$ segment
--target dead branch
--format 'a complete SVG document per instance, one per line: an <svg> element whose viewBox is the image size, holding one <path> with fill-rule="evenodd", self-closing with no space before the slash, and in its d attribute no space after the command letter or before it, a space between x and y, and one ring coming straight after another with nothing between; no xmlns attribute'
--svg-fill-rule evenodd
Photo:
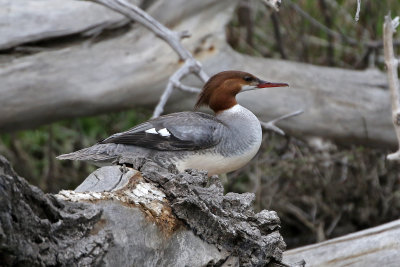
<svg viewBox="0 0 400 267"><path fill-rule="evenodd" d="M355 17L355 21L358 22L359 20L359 16L361 4L361 0L357 0L357 8Z"/></svg>
<svg viewBox="0 0 400 267"><path fill-rule="evenodd" d="M267 130L271 130L278 133L278 134L285 135L285 133L283 130L276 126L276 123L285 119L286 119L297 116L303 113L305 111L301 110L299 110L292 113L285 115L282 116L268 122L267 123L265 122L260 121L262 127Z"/></svg>
<svg viewBox="0 0 400 267"><path fill-rule="evenodd" d="M175 88L185 91L199 93L200 89L189 87L182 84L181 80L190 74L194 74L204 82L208 81L209 77L203 70L200 62L194 59L192 55L181 43L181 39L190 37L190 33L186 31L181 32L177 32L170 30L147 13L138 7L124 0L87 0L101 4L113 10L126 16L131 20L139 23L147 28L168 44L178 55L180 59L185 62L182 67L177 70L170 78L166 87L160 98L159 102L154 110L152 118L158 117L163 113L165 105L173 90Z"/></svg>
<svg viewBox="0 0 400 267"><path fill-rule="evenodd" d="M398 59L395 58L393 47L393 35L399 23L400 17L395 17L392 21L390 13L385 17L384 29L384 50L385 62L387 69L389 88L391 93L392 113L392 120L396 133L399 144L399 150L396 152L388 155L387 158L390 160L400 160L400 106L399 81L397 71L398 73Z"/></svg>
<svg viewBox="0 0 400 267"><path fill-rule="evenodd" d="M262 2L267 6L271 8L275 11L278 12L281 5L281 0L263 0Z"/></svg>
<svg viewBox="0 0 400 267"><path fill-rule="evenodd" d="M195 73L198 74L202 71L204 77L202 78L203 82L207 82L208 78L207 74L203 71L201 65L198 61L193 58L188 58L183 66L174 73L170 78L166 88L162 94L158 103L153 113L152 118L158 117L163 113L165 105L168 99L173 91L173 87L184 91L194 92L198 93L202 90L186 86L185 86L179 81L191 73Z"/></svg>

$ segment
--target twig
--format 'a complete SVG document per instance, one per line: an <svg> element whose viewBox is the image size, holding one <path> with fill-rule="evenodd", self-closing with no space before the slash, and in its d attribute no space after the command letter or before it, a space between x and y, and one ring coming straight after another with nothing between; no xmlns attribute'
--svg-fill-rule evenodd
<svg viewBox="0 0 400 267"><path fill-rule="evenodd" d="M388 77L388 81L391 94L392 112L392 120L396 133L399 144L399 148L397 152L388 155L387 158L389 160L400 160L400 106L399 81L397 71L398 73L398 60L394 57L393 42L393 35L399 23L400 18L396 17L392 21L390 12L385 18L385 22L383 27L384 49L385 62L387 69Z"/></svg>
<svg viewBox="0 0 400 267"><path fill-rule="evenodd" d="M359 16L361 4L361 0L357 0L357 8L355 16L355 21L358 22L359 20Z"/></svg>
<svg viewBox="0 0 400 267"><path fill-rule="evenodd" d="M153 118L157 117L163 113L164 107L172 92L174 87L179 88L180 90L199 93L201 91L200 89L184 86L180 86L182 85L180 81L183 78L192 72L192 67L196 66L201 69L201 65L196 65L197 60L191 59L187 59L184 65L173 74L170 78L166 88L160 98L159 102L154 110L152 118Z"/></svg>
<svg viewBox="0 0 400 267"><path fill-rule="evenodd" d="M305 226L313 232L316 233L317 231L317 230L314 223L310 221L309 216L305 211L291 203L286 203L285 208L288 213L294 216Z"/></svg>
<svg viewBox="0 0 400 267"><path fill-rule="evenodd" d="M189 74L194 74L200 78L204 83L210 78L203 70L200 62L194 59L192 55L181 43L181 39L190 37L190 35L187 31L179 32L172 31L160 23L143 10L136 6L135 6L124 0L86 0L101 4L113 10L126 16L132 21L138 22L156 34L156 36L162 39L169 44L169 45L178 55L180 59L185 62L182 67L177 70L170 78L168 83L155 109L152 118L157 117L162 114L166 103L174 88L177 88L184 91L194 92L199 93L200 89L195 88L183 85L180 81Z"/></svg>
<svg viewBox="0 0 400 267"><path fill-rule="evenodd" d="M278 134L285 135L285 132L274 124L282 120L287 119L292 117L297 116L303 113L305 111L301 110L299 110L286 115L284 115L268 122L264 122L260 121L260 123L263 128L267 130L271 130L277 132Z"/></svg>
<svg viewBox="0 0 400 267"><path fill-rule="evenodd" d="M281 0L263 0L263 3L274 10L274 11L278 12L281 5Z"/></svg>

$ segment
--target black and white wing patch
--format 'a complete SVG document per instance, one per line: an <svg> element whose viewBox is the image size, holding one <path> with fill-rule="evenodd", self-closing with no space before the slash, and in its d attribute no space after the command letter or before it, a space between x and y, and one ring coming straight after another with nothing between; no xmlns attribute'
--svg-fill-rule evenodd
<svg viewBox="0 0 400 267"><path fill-rule="evenodd" d="M225 130L225 125L210 115L198 112L180 112L159 117L138 125L124 132L115 134L99 142L100 144L109 143L131 145L160 150L176 151L181 150L195 150L209 148L219 143L221 139L223 131Z"/></svg>

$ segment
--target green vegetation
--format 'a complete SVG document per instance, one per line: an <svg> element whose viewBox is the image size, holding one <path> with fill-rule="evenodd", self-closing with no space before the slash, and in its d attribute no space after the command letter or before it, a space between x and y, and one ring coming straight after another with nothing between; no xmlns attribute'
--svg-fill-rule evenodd
<svg viewBox="0 0 400 267"><path fill-rule="evenodd" d="M382 42L384 16L391 10L394 17L400 14L400 1L396 0L379 1L373 0L362 0L360 18L358 22L354 20L357 4L357 0L284 0L279 13L271 13L261 1L251 1L250 9L245 6L238 9L237 13L228 27L228 39L233 48L241 52L257 56L288 59L294 61L306 62L318 65L336 66L344 68L361 69L374 66L383 68L383 51ZM400 52L398 41L397 52Z"/></svg>
<svg viewBox="0 0 400 267"><path fill-rule="evenodd" d="M54 159L57 155L74 151L94 144L98 141L114 133L129 129L135 125L146 120L150 117L150 112L146 110L140 110L138 111L129 111L97 116L66 120L40 127L36 129L0 135L0 153L10 160L17 172L31 183L40 187L47 192L57 192L61 189L73 189L91 172L95 170L95 166L83 162L61 161Z"/></svg>

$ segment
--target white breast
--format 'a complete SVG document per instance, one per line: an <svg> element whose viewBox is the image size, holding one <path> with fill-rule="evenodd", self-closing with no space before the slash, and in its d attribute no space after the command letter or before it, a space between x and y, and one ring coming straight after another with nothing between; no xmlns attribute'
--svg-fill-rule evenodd
<svg viewBox="0 0 400 267"><path fill-rule="evenodd" d="M230 172L239 169L245 165L255 156L259 149L261 142L257 143L259 144L255 144L251 147L246 152L239 155L229 156L226 157L216 153L196 154L191 155L176 163L176 165L179 171L182 172L186 169L192 168L196 169L207 170L209 175L220 174Z"/></svg>
<svg viewBox="0 0 400 267"><path fill-rule="evenodd" d="M259 149L261 144L262 136L261 126L257 117L250 111L239 105L235 105L235 106L218 114L217 118L228 125L229 130L224 137L225 140L220 142L218 150L217 148L206 149L208 150L203 153L192 153L175 164L180 172L186 169L191 168L207 170L210 175L230 172L238 169L242 167L250 161L255 156ZM217 153L222 150L226 153Z"/></svg>

